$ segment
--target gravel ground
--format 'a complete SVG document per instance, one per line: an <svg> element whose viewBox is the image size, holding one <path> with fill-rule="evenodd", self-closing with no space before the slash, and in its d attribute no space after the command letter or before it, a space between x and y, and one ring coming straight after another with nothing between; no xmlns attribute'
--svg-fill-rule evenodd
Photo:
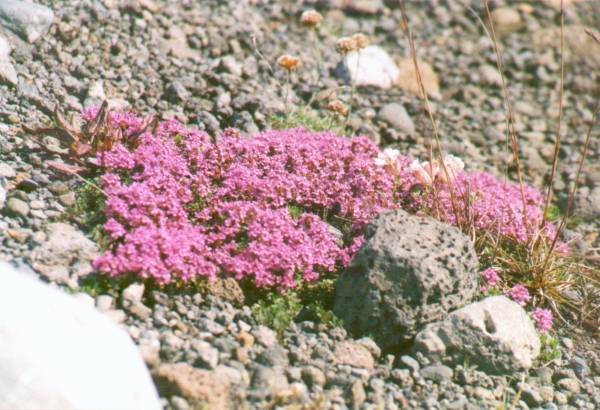
<svg viewBox="0 0 600 410"><path fill-rule="evenodd" d="M336 38L360 31L390 54L402 70L409 55L399 9L393 1L257 1L67 0L63 1L39 0L55 12L55 22L48 33L32 44L6 30L2 32L13 48L11 58L19 78L18 84L0 82L0 180L10 188L0 216L0 257L26 268L30 264L50 282L76 288L78 277L89 272L96 247L79 232L51 223L64 220L65 211L76 202L75 190L82 182L53 172L46 163L54 158L23 134L21 126L46 124L56 103L72 113L106 98L114 105L175 118L214 134L227 127L237 127L248 135L268 127L270 117L282 110L284 73L273 65L278 56L285 53L300 55L304 64L292 83L291 102L306 104L315 91L330 90L346 102L350 93L337 89L341 83ZM596 334L574 328L561 336L562 360L511 378L487 375L469 367L430 366L423 357L384 355L371 339L352 340L342 328L327 329L310 321L296 323L281 335L257 323L248 307L199 294L170 297L155 291L143 300L138 287L120 297L79 295L125 325L151 368L163 377L176 370L168 364L182 362L214 376L212 404L218 408L229 394L237 408L266 408L294 404L334 409L419 408L481 408L513 403L518 408L600 408L600 351ZM419 58L431 66L432 104L444 149L463 158L468 170L484 170L503 175L507 163L515 174L506 145L502 90L492 47L476 18L459 0L424 0L407 5ZM496 16L504 67L515 114L527 182L542 187L550 168L557 125L560 63L558 48L559 12L541 2L495 1L493 7L510 11ZM600 28L600 2L589 0L570 5L566 14L566 70L559 173L554 185L559 204L565 204L568 185L573 181L597 93L600 51L582 32L581 27ZM356 134L365 134L382 145L394 143L406 153L424 155L423 133L429 126L418 99L403 85L387 90L359 86L350 122ZM590 258L600 258L600 143L593 137L577 201L578 224L566 233L578 250ZM298 20L301 11L316 4L325 17L317 43L322 64L313 64L317 55ZM166 408L187 409L191 405L180 395L162 391ZM52 243L53 233L67 229L70 245ZM474 12L483 17L481 2L471 1ZM324 108L328 100L316 97L314 108ZM50 138L44 144L57 144Z"/></svg>

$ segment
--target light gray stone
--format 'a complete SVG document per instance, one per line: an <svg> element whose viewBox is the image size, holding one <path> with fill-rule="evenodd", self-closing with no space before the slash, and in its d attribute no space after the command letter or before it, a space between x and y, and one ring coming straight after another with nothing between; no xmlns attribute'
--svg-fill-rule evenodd
<svg viewBox="0 0 600 410"><path fill-rule="evenodd" d="M159 399L149 374L135 346L127 334L90 306L44 284L25 274L16 271L3 262L0 266L0 366L0 408L21 409L124 409L160 409Z"/></svg>
<svg viewBox="0 0 600 410"><path fill-rule="evenodd" d="M145 288L144 284L140 283L133 283L123 290L122 295L123 305L132 304L140 303L142 300Z"/></svg>
<svg viewBox="0 0 600 410"><path fill-rule="evenodd" d="M7 184L6 179L2 177L0 177L0 210L2 210L3 209L6 202L7 192L6 188Z"/></svg>
<svg viewBox="0 0 600 410"><path fill-rule="evenodd" d="M432 360L453 364L462 364L466 359L483 371L493 374L506 374L530 368L540 351L540 339L530 318L522 307L504 296L493 296L454 311L443 320L429 325L416 336L413 348Z"/></svg>
<svg viewBox="0 0 600 410"><path fill-rule="evenodd" d="M404 134L413 135L415 134L415 125L402 104L396 103L390 103L383 106L377 115L379 119L389 124L397 130Z"/></svg>
<svg viewBox="0 0 600 410"><path fill-rule="evenodd" d="M339 277L336 284L336 297L334 312L343 319L348 329L358 334L370 334L382 349L393 348L408 342L427 324L441 319L451 310L467 305L476 294L478 261L470 239L457 229L433 219L411 215L403 210L383 212L366 228L365 235L366 242L357 254L349 267Z"/></svg>
<svg viewBox="0 0 600 410"><path fill-rule="evenodd" d="M2 0L0 3L0 23L23 38L32 43L42 36L47 33L54 19L54 13L50 8L33 2L17 0Z"/></svg>
<svg viewBox="0 0 600 410"><path fill-rule="evenodd" d="M81 231L70 225L60 222L49 224L46 229L47 241L32 251L32 259L36 262L33 267L38 270L37 265L55 265L70 266L72 262L82 260L87 261L91 261L97 256L99 252L96 244L85 236Z"/></svg>
<svg viewBox="0 0 600 410"><path fill-rule="evenodd" d="M274 346L277 342L277 337L276 333L272 330L265 326L260 325L254 329L253 329L252 333L256 341L266 347Z"/></svg>
<svg viewBox="0 0 600 410"><path fill-rule="evenodd" d="M390 89L394 84L399 74L399 69L389 54L385 50L378 46L372 45L358 51L348 53L338 67L336 71L337 75L348 82L353 82L358 86L371 86L383 89Z"/></svg>
<svg viewBox="0 0 600 410"><path fill-rule="evenodd" d="M213 369L217 367L219 359L219 352L217 348L212 347L209 343L202 340L194 340L191 345L192 349L198 354L195 365L200 365L209 369Z"/></svg>
<svg viewBox="0 0 600 410"><path fill-rule="evenodd" d="M485 85L501 87L502 83L502 77L499 71L494 67L490 65L484 65L480 67L479 71L481 82Z"/></svg>
<svg viewBox="0 0 600 410"><path fill-rule="evenodd" d="M523 26L523 22L519 13L517 10L507 7L501 7L492 11L491 15L493 23L494 23L496 32L500 34L506 34L520 30Z"/></svg>
<svg viewBox="0 0 600 410"><path fill-rule="evenodd" d="M30 206L24 201L20 199L14 197L7 200L6 207L7 210L10 214L26 218L30 211Z"/></svg>
<svg viewBox="0 0 600 410"><path fill-rule="evenodd" d="M443 365L437 364L426 366L420 370L420 374L423 378L435 381L435 382L448 381L452 379L453 375L453 371L450 367Z"/></svg>
<svg viewBox="0 0 600 410"><path fill-rule="evenodd" d="M259 365L257 365L252 377L251 386L255 391L260 392L260 395L274 395L277 393L288 389L289 387L288 381L283 368L279 367L270 367Z"/></svg>
<svg viewBox="0 0 600 410"><path fill-rule="evenodd" d="M114 299L111 295L101 294L103 295L98 295L96 298L96 307L101 311L107 311L113 308L114 306Z"/></svg>

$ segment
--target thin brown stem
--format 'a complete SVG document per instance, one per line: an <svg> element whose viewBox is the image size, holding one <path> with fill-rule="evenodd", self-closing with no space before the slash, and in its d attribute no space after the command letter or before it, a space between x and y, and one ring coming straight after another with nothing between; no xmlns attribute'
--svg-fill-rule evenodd
<svg viewBox="0 0 600 410"><path fill-rule="evenodd" d="M423 81L421 71L419 66L413 37L410 28L406 9L405 0L399 0L402 19L401 27L408 41L411 57L414 65L419 91L419 96L424 104L424 108L428 116L431 123L437 150L447 182L451 180L450 174L445 163L443 152L440 141L438 129ZM430 140L428 135L425 131L425 142L428 153L428 159L430 170L430 174L433 178L433 169L434 165L433 150L433 145ZM453 187L449 185L449 190L452 208L458 225L460 226L460 220ZM439 216L439 207L438 194L434 184L432 184L435 196L436 210Z"/></svg>
<svg viewBox="0 0 600 410"><path fill-rule="evenodd" d="M544 206L543 217L540 229L544 227L547 217L548 209L551 202L555 177L558 163L558 159L561 143L561 130L563 111L564 78L564 7L563 0L561 0L560 7L560 75L559 98L559 111L555 143L552 166L549 183L548 183L546 197Z"/></svg>
<svg viewBox="0 0 600 410"><path fill-rule="evenodd" d="M510 141L513 153L513 157L517 168L517 173L523 209L523 223L526 227L530 226L527 216L527 204L525 196L523 177L519 155L519 148L516 133L514 115L507 87L502 64L502 57L499 48L494 28L488 0L483 0L491 38L496 57L497 68L501 76L501 83L503 92L506 111L506 119L507 137Z"/></svg>
<svg viewBox="0 0 600 410"><path fill-rule="evenodd" d="M546 267L550 255L554 249L562 232L563 231L570 213L578 187L582 169L588 150L592 132L594 127L600 106L600 98L596 102L593 114L593 117L587 132L586 138L582 152L573 186L568 198L567 205L565 211L555 235L544 263L544 268Z"/></svg>

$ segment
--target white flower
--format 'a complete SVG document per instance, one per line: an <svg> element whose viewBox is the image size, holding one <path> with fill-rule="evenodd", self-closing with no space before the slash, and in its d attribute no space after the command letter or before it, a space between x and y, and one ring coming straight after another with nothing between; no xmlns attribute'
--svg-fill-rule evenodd
<svg viewBox="0 0 600 410"><path fill-rule="evenodd" d="M416 178L420 184L425 185L429 185L433 184L434 179L438 172L438 168L435 161L430 165L429 161L419 162L418 160L414 160L409 166L408 169Z"/></svg>
<svg viewBox="0 0 600 410"><path fill-rule="evenodd" d="M443 160L446 168L446 171L442 170L440 174L440 178L443 182L451 182L455 179L458 174L464 170L464 162L459 158L453 155L446 155ZM447 170L449 181L447 181L446 174Z"/></svg>
<svg viewBox="0 0 600 410"><path fill-rule="evenodd" d="M375 164L379 166L394 165L397 161L397 160L400 155L400 151L396 149L390 148L384 148L383 152L379 153L375 160Z"/></svg>
<svg viewBox="0 0 600 410"><path fill-rule="evenodd" d="M444 158L444 163L445 163L447 167L451 168L453 171L458 172L463 171L465 166L464 162L458 157L457 157L453 155L446 155Z"/></svg>

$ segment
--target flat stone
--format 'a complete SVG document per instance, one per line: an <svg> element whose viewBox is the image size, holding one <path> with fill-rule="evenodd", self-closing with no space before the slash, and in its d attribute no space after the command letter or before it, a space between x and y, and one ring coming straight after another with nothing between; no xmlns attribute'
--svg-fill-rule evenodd
<svg viewBox="0 0 600 410"><path fill-rule="evenodd" d="M497 68L490 65L482 65L479 70L479 73L482 84L491 86L502 87L502 77L500 73Z"/></svg>
<svg viewBox="0 0 600 410"><path fill-rule="evenodd" d="M244 294L237 281L233 278L216 278L212 280L209 280L207 284L207 292L224 300L239 305L243 305L245 298Z"/></svg>
<svg viewBox="0 0 600 410"><path fill-rule="evenodd" d="M122 291L122 295L123 304L127 304L129 303L133 304L137 303L141 303L144 293L145 288L144 284L140 283L133 283L126 288Z"/></svg>
<svg viewBox="0 0 600 410"><path fill-rule="evenodd" d="M566 391L573 394L579 394L581 390L581 386L580 381L574 378L564 378L562 379L561 379L556 383L558 387L564 391Z"/></svg>
<svg viewBox="0 0 600 410"><path fill-rule="evenodd" d="M98 295L96 298L96 307L101 311L107 311L113 308L114 306L114 299L112 296L103 294L102 295Z"/></svg>

